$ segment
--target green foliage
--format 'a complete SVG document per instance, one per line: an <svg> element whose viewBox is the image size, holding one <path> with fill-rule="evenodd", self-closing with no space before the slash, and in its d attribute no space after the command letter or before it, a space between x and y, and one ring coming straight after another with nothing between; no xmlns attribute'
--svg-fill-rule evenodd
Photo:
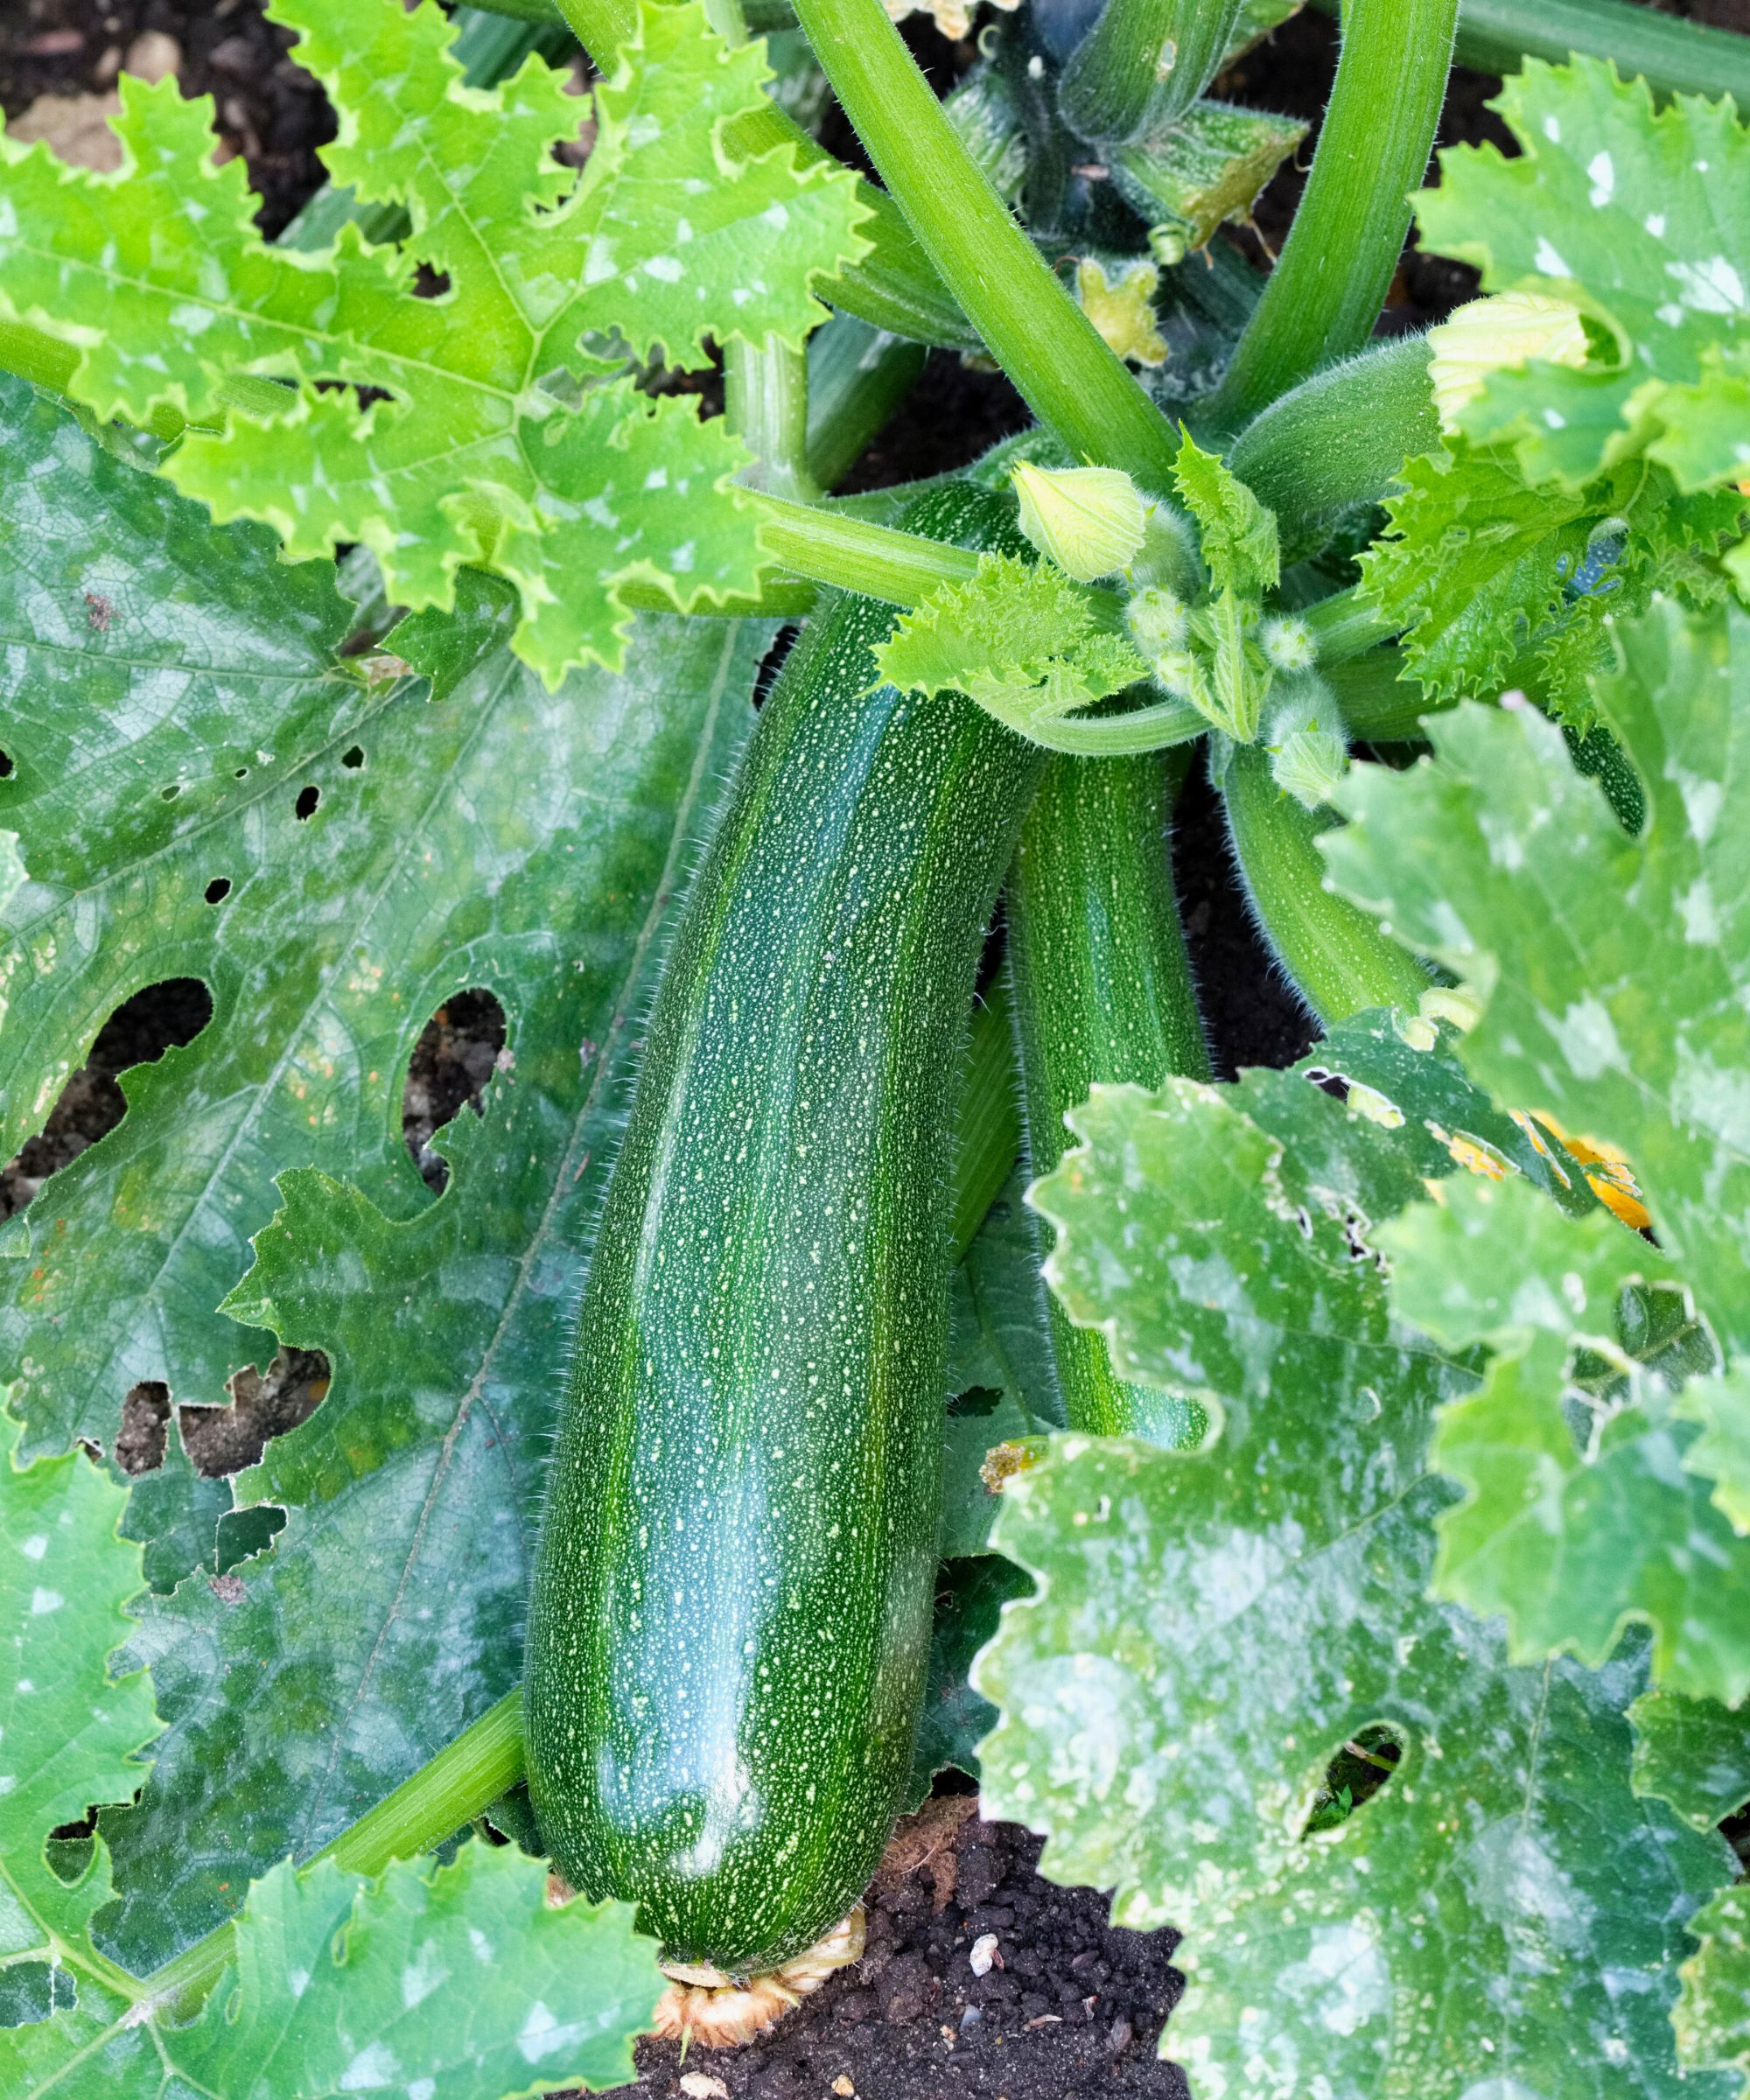
<svg viewBox="0 0 1750 2100"><path fill-rule="evenodd" d="M1668 1801L1695 1829L1709 1830L1750 1802L1750 1718L1710 1701L1665 1690L1654 1690L1638 1698L1629 1714L1635 1733L1634 1775L1636 1790Z"/></svg>
<svg viewBox="0 0 1750 2100"><path fill-rule="evenodd" d="M1688 1371L1712 1358L1705 1336L1670 1342L1684 1325L1682 1290L1667 1284L1657 1295L1675 1301L1674 1316L1646 1312L1642 1282L1669 1275L1668 1264L1606 1212L1567 1222L1528 1187L1453 1186L1441 1208L1418 1207L1384 1236L1399 1312L1454 1348L1487 1341L1496 1349L1480 1391L1445 1411L1434 1448L1438 1467L1466 1488L1467 1500L1443 1519L1437 1586L1483 1616L1506 1616L1516 1660L1530 1661L1566 1648L1601 1663L1631 1617L1651 1623L1656 1676L1671 1688L1735 1705L1750 1690L1750 1546L1711 1504L1708 1482L1683 1469L1693 1431L1671 1419L1671 1396ZM1596 1405L1569 1384L1566 1368L1582 1346L1601 1354L1625 1378Z"/></svg>
<svg viewBox="0 0 1750 2100"><path fill-rule="evenodd" d="M214 1017L194 1042L129 1075L122 1124L51 1180L23 1221L29 1253L0 1265L0 1321L32 1449L113 1444L129 1386L161 1379L181 1405L222 1404L229 1376L272 1353L271 1322L330 1353L335 1381L318 1414L236 1488L240 1500L291 1510L270 1554L144 1608L136 1653L152 1663L167 1731L142 1802L108 1819L124 1900L103 1920L105 1943L136 1966L152 1966L236 1908L253 1874L327 1841L515 1682L531 1542L574 1269L619 1123L626 1049L654 977L668 897L751 719L746 699L766 630L642 619L624 676L576 673L555 697L503 648L489 591L440 646L430 623L402 644L452 690L436 703L413 678L368 683L332 662L350 615L326 569L280 565L257 528L215 528L161 482L92 445L67 416L10 386L0 609L32 683L31 716L9 727L5 818L25 831L32 878L4 908L11 974L0 1061L10 1151L32 1130L116 1004L165 975L198 975L212 988ZM400 1138L402 1076L425 1021L449 995L477 984L506 1007L509 1053L484 1105L440 1138L452 1183L433 1203ZM196 1481L173 1429L164 1472L141 1477L129 1516L165 1590L213 1552L228 1483ZM272 1218L322 1176L346 1178L303 1254ZM252 1236L262 1263L237 1321L215 1309L249 1265Z"/></svg>
<svg viewBox="0 0 1750 2100"><path fill-rule="evenodd" d="M1407 668L1430 694L1444 698L1494 697L1508 684L1522 683L1564 717L1584 728L1594 717L1588 680L1609 661L1605 620L1643 610L1656 589L1674 589L1698 606L1723 595L1725 580L1710 563L1742 528L1745 504L1735 490L1680 498L1667 474L1638 460L1622 464L1580 487L1528 484L1509 452L1479 450L1460 438L1404 467L1401 492L1387 505L1391 530L1361 557L1367 597L1388 624L1405 629Z"/></svg>
<svg viewBox="0 0 1750 2100"><path fill-rule="evenodd" d="M647 2021L660 1982L626 1905L547 1904L544 1866L513 1850L466 1844L452 1865L397 1863L374 1885L326 1861L301 1872L277 1866L255 1887L235 1931L234 1964L192 2024L91 1946L91 1918L110 1892L109 1859L101 1835L82 1870L64 1881L46 1847L52 1829L81 1820L88 1804L131 1795L159 1727L144 1673L110 1676L107 1658L131 1628L122 1606L140 1588L141 1550L116 1536L125 1494L80 1452L18 1466L17 1423L0 1417L0 1631L12 1661L1 1711L0 1951L7 2018L0 2026L0 2076L9 2094L155 2100L192 2091L232 2100L290 2093L326 2096L398 2082L451 2100L506 2100L557 2083L615 2084L631 2076L631 2039Z"/></svg>
<svg viewBox="0 0 1750 2100"><path fill-rule="evenodd" d="M1183 433L1176 469L1177 490L1198 524L1203 557L1217 593L1231 592L1242 598L1256 599L1276 587L1280 578L1280 551L1274 517L1216 456L1201 452L1187 432Z"/></svg>
<svg viewBox="0 0 1750 2100"><path fill-rule="evenodd" d="M1648 822L1636 838L1625 835L1597 785L1575 772L1558 732L1533 711L1465 706L1430 719L1435 758L1403 774L1357 768L1336 797L1353 822L1324 842L1334 878L1346 892L1384 917L1404 944L1438 959L1484 1003L1482 1019L1465 1040L1466 1067L1499 1101L1549 1113L1567 1130L1610 1140L1632 1159L1660 1238L1729 1354L1750 1341L1750 1276L1737 1222L1750 1202L1750 1135L1742 1074L1750 1063L1750 922L1746 922L1745 742L1750 736L1750 618L1725 610L1695 621L1667 605L1619 633L1620 668L1596 688L1600 714L1638 774L1647 796Z"/></svg>
<svg viewBox="0 0 1750 2100"><path fill-rule="evenodd" d="M1558 68L1534 60L1507 81L1497 105L1522 151L1509 162L1492 144L1444 153L1440 185L1417 200L1425 243L1480 267L1488 290L1530 290L1574 302L1596 328L1600 351L1582 370L1543 361L1496 374L1460 417L1466 435L1480 444L1510 444L1528 480L1578 488L1620 461L1643 456L1666 469L1684 491L1740 477L1750 458L1750 330L1744 289L1750 281L1750 216L1743 203L1750 174L1750 138L1732 102L1676 96L1661 110L1644 80L1622 80L1609 65L1586 60Z"/></svg>
<svg viewBox="0 0 1750 2100"><path fill-rule="evenodd" d="M1022 735L1046 742L1053 723L1147 676L1146 668L1125 639L1098 627L1086 592L1049 563L1032 563L1012 555L986 554L975 578L962 585L942 585L906 618L874 654L883 678L906 690L963 692Z"/></svg>
<svg viewBox="0 0 1750 2100"><path fill-rule="evenodd" d="M0 312L76 346L70 391L100 414L145 424L168 409L194 425L164 470L222 520L248 515L273 525L293 559L360 541L376 552L395 602L450 606L459 564L481 562L514 582L522 602L516 648L555 688L570 665L622 665L633 626L618 592L631 578L660 585L682 610L754 590L762 569L751 521L729 484L746 455L720 424L702 426L693 401L646 398L600 354L615 345L685 368L705 361L704 336L796 345L825 312L808 290L864 253L852 178L822 163L799 168L794 144L733 162L721 144L725 125L763 105L760 49L727 50L696 5L643 7L638 35L598 97L599 134L581 179L552 157L579 123L564 73L534 57L500 88L464 89L448 21L429 1L409 14L388 0L280 0L274 18L303 32L296 51L344 116L328 168L364 201L402 206L410 228L400 244L368 247L349 224L329 250L311 254L268 246L256 230L241 160L214 165L207 102L178 101L173 83L122 82L123 167L112 176L64 168L44 149L0 142ZM447 280L436 297L417 296L419 265ZM240 391L242 376L289 382ZM388 396L361 409L359 388Z"/></svg>
<svg viewBox="0 0 1750 2100"><path fill-rule="evenodd" d="M1621 2091L1617 2067L1633 2065L1638 2094L1681 2091L1669 2026L1686 1918L1731 1872L1725 1848L1632 1792L1626 1706L1645 1677L1631 1659L1594 1675L1568 1662L1513 1668L1498 1634L1427 1595L1438 1518L1452 1494L1426 1459L1436 1409L1472 1384L1470 1364L1395 1320L1376 1249L1380 1222L1418 1195L1424 1172L1454 1167L1446 1120L1409 1112L1382 1088L1340 1104L1297 1074L1251 1074L1236 1088L1100 1089L1072 1122L1082 1144L1033 1194L1060 1232L1052 1278L1077 1320L1104 1326L1122 1375L1172 1382L1221 1409L1220 1437L1193 1456L1074 1438L1005 1490L994 1544L1037 1578L1039 1596L1012 1607L973 1676L1004 1718L981 1751L989 1806L1048 1831L1047 1871L1115 1887L1119 1923L1178 1923L1192 1987L1166 2042L1203 2095L1460 2096L1488 2077L1554 2100ZM1379 1793L1335 1829L1307 1835L1332 1754L1370 1725L1388 1728L1404 1756ZM1417 1052L1459 1100L1468 1092L1444 1051Z"/></svg>

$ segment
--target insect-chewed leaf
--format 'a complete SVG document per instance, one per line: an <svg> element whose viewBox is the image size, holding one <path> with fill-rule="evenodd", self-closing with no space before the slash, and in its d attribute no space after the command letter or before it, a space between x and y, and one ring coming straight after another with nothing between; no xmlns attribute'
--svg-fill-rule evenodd
<svg viewBox="0 0 1750 2100"><path fill-rule="evenodd" d="M1496 1632L1427 1596L1438 1517L1452 1494L1425 1462L1435 1409L1471 1383L1470 1367L1394 1320L1375 1244L1378 1220L1417 1193L1424 1161L1455 1162L1426 1117L1361 1084L1342 1106L1295 1075L1264 1074L1234 1088L1100 1089L1071 1122L1082 1143L1033 1194L1060 1234L1049 1272L1077 1319L1105 1326L1124 1375L1153 1375L1220 1404L1221 1435L1196 1454L1071 1437L1006 1488L993 1543L1037 1578L1038 1595L1010 1606L972 1680L1004 1715L980 1750L986 1809L1046 1830L1048 1872L1114 1887L1119 1924L1178 1923L1191 1988L1163 2043L1209 2100L1320 2092L1334 2100L1455 2100L1486 2085L1546 2100L1616 2100L1630 2065L1637 2096L1682 2095L1668 2020L1689 1915L1732 1872L1725 1847L1633 1794L1625 1705L1644 1682L1644 1664L1621 1658L1595 1675L1570 1662L1514 1669ZM1402 1753L1382 1791L1334 1830L1306 1830L1329 1759L1365 1730L1383 1730Z"/></svg>
<svg viewBox="0 0 1750 2100"><path fill-rule="evenodd" d="M1488 1342L1495 1351L1480 1390L1443 1411L1434 1447L1435 1464L1466 1487L1467 1500L1441 1518L1438 1588L1484 1616L1506 1616L1516 1660L1529 1661L1566 1649L1601 1662L1631 1618L1651 1624L1658 1680L1692 1695L1736 1704L1750 1692L1750 1547L1709 1499L1709 1482L1684 1468L1696 1432L1672 1414L1672 1394L1714 1357L1664 1259L1602 1208L1586 1220L1566 1220L1524 1185L1452 1184L1440 1206L1418 1205L1383 1230L1398 1312L1455 1349Z"/></svg>
<svg viewBox="0 0 1750 2100"><path fill-rule="evenodd" d="M0 311L69 342L80 352L71 390L101 414L144 423L166 406L197 424L164 470L221 517L271 522L297 557L358 541L375 550L396 603L448 606L461 564L494 565L521 592L518 650L553 685L570 665L622 662L631 623L615 593L630 578L658 582L682 610L755 589L764 568L750 514L730 484L746 453L690 399L648 400L592 353L610 340L684 366L703 360L704 335L798 343L826 312L811 290L864 252L852 178L822 165L799 170L791 145L738 161L724 146L724 126L764 105L760 49L728 50L697 5L644 5L620 73L600 93L601 133L581 181L552 158L578 123L564 74L536 59L490 92L463 88L448 20L430 4L408 12L390 0L278 0L274 18L304 32L297 54L326 86L343 119L328 164L363 197L404 206L410 228L399 245L368 248L349 225L329 250L304 254L265 244L255 228L241 162L214 165L207 103L178 101L173 83L122 82L122 167L111 176L64 167L46 150L0 141ZM239 396L229 383L248 374L286 381L284 410ZM417 296L420 264L443 277L436 297Z"/></svg>
<svg viewBox="0 0 1750 2100"><path fill-rule="evenodd" d="M123 1607L142 1589L141 1551L116 1534L126 1494L80 1452L18 1466L19 1424L0 1407L0 1636L7 1660L0 1679L0 1952L13 2006L29 2006L37 2020L60 2007L83 2036L106 2001L102 1988L65 1965L85 1942L90 1917L109 1895L109 1859L100 1840L81 1869L66 1880L49 1863L45 1848L57 1826L81 1822L89 1805L130 1797L146 1775L139 1754L149 1749L159 1728L148 1678L139 1670L112 1678L108 1657L136 1628ZM0 2026L0 2076L9 2094L21 2090L5 2074L24 2059L10 2026ZM90 2002L74 2012L81 1991Z"/></svg>
<svg viewBox="0 0 1750 2100"><path fill-rule="evenodd" d="M1685 1278L1729 1354L1750 1347L1750 1270L1741 1231L1750 1200L1750 618L1733 610L1689 620L1669 603L1617 631L1619 668L1596 684L1599 710L1643 786L1648 816L1638 837L1627 836L1597 785L1574 769L1558 731L1531 710L1463 706L1429 720L1435 756L1404 774L1356 767L1335 795L1351 822L1322 842L1335 882L1416 951L1435 956L1472 987L1484 1011L1461 1050L1467 1069L1500 1101L1552 1116L1564 1130L1611 1142L1632 1160L1665 1250Z"/></svg>
<svg viewBox="0 0 1750 2100"><path fill-rule="evenodd" d="M1580 369L1545 361L1494 374L1460 416L1464 430L1480 443L1512 442L1529 478L1580 486L1618 460L1645 452L1689 490L1742 475L1750 453L1750 139L1733 103L1678 95L1659 110L1644 80L1622 80L1609 65L1586 60L1558 68L1533 60L1508 81L1497 105L1522 149L1509 162L1492 145L1456 149L1442 156L1440 186L1418 199L1424 243L1480 266L1489 290L1539 292L1575 302L1610 340L1610 349Z"/></svg>
<svg viewBox="0 0 1750 2100"><path fill-rule="evenodd" d="M768 626L640 617L625 676L579 671L552 696L499 640L503 590L469 572L466 618L425 613L402 645L446 696L410 677L360 680L334 661L354 615L326 564L285 565L260 527L217 527L164 483L98 447L64 410L0 382L0 436L14 470L0 488L0 626L8 698L0 822L22 834L30 878L1 908L0 1134L8 1156L35 1130L116 1005L166 975L203 979L214 1011L195 1040L127 1075L122 1122L49 1180L11 1229L30 1258L0 1261L0 1331L32 1452L115 1442L124 1394L138 1380L166 1383L179 1408L223 1405L231 1374L272 1354L272 1337L216 1312L276 1212L274 1177L298 1163L358 1185L360 1219L403 1266L371 1270L350 1243L311 1319L336 1371L329 1396L253 1490L292 1511L271 1552L147 1606L133 1638L151 1657L166 1732L140 1805L107 1817L122 1901L101 1928L111 1952L148 1969L235 1910L252 1875L326 1842L516 1682L531 1541L578 1256L615 1144L628 1050L662 949L667 909L752 717L746 702ZM482 1105L439 1138L455 1180L434 1205L402 1141L402 1084L422 1028L450 996L480 985L505 1008L508 1041ZM165 1466L137 1477L127 1524L148 1543L158 1588L214 1562L214 1524L232 1483L194 1480L172 1417ZM186 1489L174 1536L162 1504Z"/></svg>

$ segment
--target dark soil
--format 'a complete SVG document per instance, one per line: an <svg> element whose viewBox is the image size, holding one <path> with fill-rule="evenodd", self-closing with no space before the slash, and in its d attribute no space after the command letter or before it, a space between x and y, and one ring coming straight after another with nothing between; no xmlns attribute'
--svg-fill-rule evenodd
<svg viewBox="0 0 1750 2100"><path fill-rule="evenodd" d="M1171 1933L1140 1936L1110 1928L1102 1895L1045 1883L1034 1871L1039 1843L1020 1829L981 1822L953 1779L902 1829L870 1897L867 1953L762 2042L731 2054L644 2043L637 2091L651 2099L844 2100L1089 2100L1106 2095L1162 2100L1186 2090L1179 2071L1155 2058L1155 2040L1180 1990ZM150 31L175 38L184 91L213 94L227 146L245 156L270 235L284 225L322 178L315 151L334 129L324 97L284 56L289 36L262 21L258 0L11 0L0 24L0 108L13 120L39 96L106 93L134 39ZM1310 1047L1315 1031L1258 941L1228 853L1217 801L1198 766L1180 798L1173 863L1217 1070L1289 1063ZM211 1012L204 986L179 979L141 992L110 1019L42 1132L0 1176L0 1220L28 1203L43 1180L116 1125L125 1109L116 1074L194 1037ZM935 352L914 396L855 471L855 486L883 486L966 463L1027 418L1007 382ZM416 1052L403 1102L409 1150L432 1186L441 1186L444 1165L428 1147L432 1133L484 1088L504 1040L503 1014L486 995L464 994L434 1017ZM227 1406L180 1408L178 1427L200 1469L218 1475L255 1462L266 1438L302 1421L326 1390L327 1365L319 1356L284 1351L264 1375L240 1374ZM1286 26L1221 84L1230 99L1319 119L1330 86L1336 34L1327 19L1309 13ZM1474 276L1410 247L1393 287L1386 329L1428 325L1474 290ZM162 1462L172 1396L149 1384L127 1396L115 1456L131 1471ZM1440 143L1505 138L1484 105L1499 83L1460 73L1450 94ZM1256 262L1284 239L1302 177L1288 170L1260 205L1256 234L1235 236ZM913 23L906 33L942 85L966 66L972 54ZM1750 0L1654 0L1667 10L1750 32ZM974 1942L994 1933L1000 1961L979 1978L970 1963Z"/></svg>

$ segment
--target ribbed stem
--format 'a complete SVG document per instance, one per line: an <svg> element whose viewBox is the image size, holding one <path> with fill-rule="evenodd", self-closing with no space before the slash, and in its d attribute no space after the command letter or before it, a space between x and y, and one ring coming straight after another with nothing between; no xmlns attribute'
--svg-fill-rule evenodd
<svg viewBox="0 0 1750 2100"><path fill-rule="evenodd" d="M1235 855L1261 928L1278 959L1314 1015L1327 1027L1373 1007L1395 1006L1414 1012L1431 981L1412 958L1383 934L1372 918L1325 887L1325 864L1315 840L1333 820L1326 813L1312 813L1277 787L1269 754L1261 746L1227 746L1218 771Z"/></svg>
<svg viewBox="0 0 1750 2100"><path fill-rule="evenodd" d="M1128 471L1152 492L1170 489L1176 445L1167 424L1054 276L968 152L878 0L802 0L796 11L823 69L876 165L939 273L1030 405L1078 458Z"/></svg>
<svg viewBox="0 0 1750 2100"><path fill-rule="evenodd" d="M1094 1084L1130 1082L1157 1088L1171 1074L1207 1080L1210 1070L1170 874L1166 828L1172 797L1186 770L1188 753L1092 764L1061 758L1048 764L1005 887L1009 949L1026 1109L1030 1167L1037 1176L1053 1170L1070 1141L1063 1116L1087 1099ZM1194 1447L1208 1428L1202 1409L1181 1396L1124 1382L1115 1375L1103 1335L1072 1325L1054 1296L1049 1304L1052 1340L1070 1429L1096 1435L1136 1435L1172 1449Z"/></svg>
<svg viewBox="0 0 1750 2100"><path fill-rule="evenodd" d="M976 554L859 519L825 507L808 507L764 496L758 498L762 543L775 557L801 576L894 604L914 607L940 585L963 584L976 575L980 558Z"/></svg>
<svg viewBox="0 0 1750 2100"><path fill-rule="evenodd" d="M859 199L872 215L859 230L872 245L872 253L832 284L833 303L880 326L919 340L962 347L976 346L977 336L958 309L892 199L865 182L859 186ZM555 0L558 10L603 73L611 73L620 46L634 35L637 23L629 0ZM830 161L825 150L774 103L766 106L725 129L724 148L736 157L756 158L786 144L794 147L799 166Z"/></svg>
<svg viewBox="0 0 1750 2100"><path fill-rule="evenodd" d="M1245 0L1108 0L1103 13L1063 67L1058 102L1065 122L1082 138L1106 144L1129 140L1146 125L1170 123L1191 107L1219 71L1243 10Z"/></svg>
<svg viewBox="0 0 1750 2100"><path fill-rule="evenodd" d="M1346 0L1341 59L1311 173L1290 237L1210 411L1214 424L1233 431L1324 365L1359 349L1372 334L1411 220L1409 197L1426 172L1449 70L1459 0Z"/></svg>

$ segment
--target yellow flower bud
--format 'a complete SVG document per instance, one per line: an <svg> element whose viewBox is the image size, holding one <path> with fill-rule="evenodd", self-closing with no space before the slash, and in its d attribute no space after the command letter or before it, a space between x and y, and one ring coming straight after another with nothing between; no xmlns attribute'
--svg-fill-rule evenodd
<svg viewBox="0 0 1750 2100"><path fill-rule="evenodd" d="M1516 292L1478 300L1462 307L1429 333L1433 354L1430 369L1434 401L1444 430L1456 432L1463 410L1482 394L1492 373L1538 360L1578 370L1587 362L1588 346L1580 310L1571 303L1530 292Z"/></svg>
<svg viewBox="0 0 1750 2100"><path fill-rule="evenodd" d="M1013 484L1019 500L1021 528L1034 547L1068 575L1085 584L1127 567L1143 546L1149 507L1126 473L1104 467L1049 471L1024 463L1013 469Z"/></svg>

